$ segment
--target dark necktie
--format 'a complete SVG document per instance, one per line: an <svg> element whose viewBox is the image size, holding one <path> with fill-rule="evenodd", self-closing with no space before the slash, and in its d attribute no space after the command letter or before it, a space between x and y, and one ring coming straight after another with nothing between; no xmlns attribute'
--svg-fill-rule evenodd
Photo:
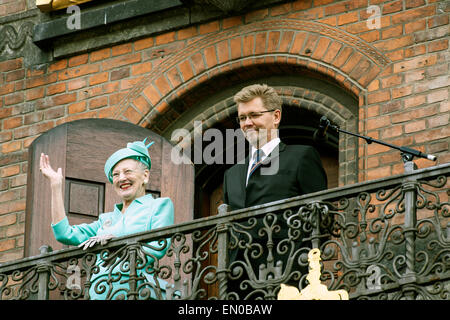
<svg viewBox="0 0 450 320"><path fill-rule="evenodd" d="M264 154L262 150L261 149L257 149L255 153L256 153L256 158L252 166L249 174L249 178L253 173L259 166L261 163L261 159L263 154Z"/></svg>

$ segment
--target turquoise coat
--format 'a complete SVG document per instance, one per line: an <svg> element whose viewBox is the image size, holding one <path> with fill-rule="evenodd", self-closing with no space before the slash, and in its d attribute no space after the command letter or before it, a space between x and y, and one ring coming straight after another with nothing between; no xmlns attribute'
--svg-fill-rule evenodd
<svg viewBox="0 0 450 320"><path fill-rule="evenodd" d="M71 245L78 245L87 240L93 236L111 234L118 237L151 230L171 225L174 223L174 208L171 199L167 198L159 198L155 199L149 194L134 200L123 214L121 212L122 204L115 204L114 211L101 214L98 220L89 224L83 224L70 226L67 217L52 226L56 240L64 244ZM119 284L124 280L128 279L128 272L120 271L120 264L115 265L113 271L100 265L104 262L97 255L97 261L100 271L92 276L91 281L92 284L89 291L91 299L113 299L120 294L126 294L126 290L129 288L126 282ZM148 260L147 266L153 262L154 258L159 259L163 257L170 243L162 251L145 248ZM150 283L155 281L150 276L144 272L145 268L138 269L138 275L146 277ZM108 284L107 280L109 276L116 279L115 273L120 273L121 277L119 281ZM95 291L96 286L97 289L106 288L105 292L100 294ZM157 247L161 247L156 240L148 244Z"/></svg>

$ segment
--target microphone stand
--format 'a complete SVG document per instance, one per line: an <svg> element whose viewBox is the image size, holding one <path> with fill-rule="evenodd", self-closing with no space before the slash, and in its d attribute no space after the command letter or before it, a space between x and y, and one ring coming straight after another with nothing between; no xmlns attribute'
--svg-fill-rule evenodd
<svg viewBox="0 0 450 320"><path fill-rule="evenodd" d="M418 157L427 159L432 161L436 161L437 157L433 155L429 155L425 154L420 151L411 148L398 146L375 139L368 136L361 135L344 130L335 125L331 125L329 122L329 128L336 130L337 132L341 132L350 135L363 139L369 144L373 143L373 142L392 148L400 151L403 162L404 163L405 173L411 172L417 169L417 165L412 161L414 157Z"/></svg>

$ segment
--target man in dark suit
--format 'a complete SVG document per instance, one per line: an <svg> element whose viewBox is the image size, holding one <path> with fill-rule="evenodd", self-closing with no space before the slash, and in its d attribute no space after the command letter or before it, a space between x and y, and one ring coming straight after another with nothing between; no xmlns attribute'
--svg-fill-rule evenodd
<svg viewBox="0 0 450 320"><path fill-rule="evenodd" d="M239 111L237 120L245 137L250 144L250 154L243 164L237 164L227 170L224 175L223 194L224 203L229 205L231 210L235 210L323 190L327 188L327 178L318 153L313 147L302 145L287 145L280 141L278 134L278 127L281 121L282 101L274 89L266 85L255 84L244 88L233 97ZM289 258L286 254L277 254L276 243L288 238L288 227L282 217L278 217L276 224L280 226L272 232L271 236L275 244L272 250L272 254L267 254L268 239L267 233L262 237L258 230L264 227L263 218L259 219L254 227L231 237L240 242L250 242L255 255L252 258L250 253L242 248L237 248L229 252L229 264L231 268L244 265L240 262L250 258L250 262L254 267L254 271L261 279L261 273L274 271L277 262L281 261L285 267ZM229 281L229 288L233 291L241 291L238 287L248 273L250 267L246 264L247 270L244 275L235 281ZM264 254L257 248L263 248Z"/></svg>

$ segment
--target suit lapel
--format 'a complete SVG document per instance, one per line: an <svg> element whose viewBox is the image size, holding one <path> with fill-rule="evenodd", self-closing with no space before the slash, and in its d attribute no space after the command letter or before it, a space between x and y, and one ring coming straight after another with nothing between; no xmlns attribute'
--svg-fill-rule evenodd
<svg viewBox="0 0 450 320"><path fill-rule="evenodd" d="M279 157L281 152L284 152L286 148L286 145L282 142L280 142L278 146L274 148L274 150L261 162L260 166L262 166L266 167L271 166L273 161L276 161Z"/></svg>
<svg viewBox="0 0 450 320"><path fill-rule="evenodd" d="M240 200L242 201L241 203L241 207L243 208L245 207L246 199L246 185L247 171L249 163L249 160L248 155L245 159L245 163L243 164L238 165L237 178L238 183L236 185L238 189L238 194L241 195Z"/></svg>

